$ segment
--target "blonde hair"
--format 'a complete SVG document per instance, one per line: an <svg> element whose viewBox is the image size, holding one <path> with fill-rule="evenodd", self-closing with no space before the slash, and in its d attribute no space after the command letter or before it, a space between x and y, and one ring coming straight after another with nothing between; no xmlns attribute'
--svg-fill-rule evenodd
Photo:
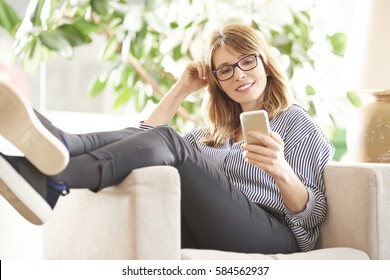
<svg viewBox="0 0 390 280"><path fill-rule="evenodd" d="M226 46L244 55L259 53L268 77L266 86L263 94L264 102L261 109L267 110L270 120L289 107L292 102L292 95L289 83L284 73L274 57L271 53L267 44L258 31L248 26L240 24L231 24L224 27L219 31L213 32L210 37L209 46L209 52L206 58L206 64L209 68L208 75L208 91L209 95L205 107L206 120L210 126L202 141L205 144L213 147L222 145L240 129L240 123L239 116L242 110L239 104L231 99L222 89L218 81L211 71L215 69L212 59L216 50L222 46Z"/></svg>

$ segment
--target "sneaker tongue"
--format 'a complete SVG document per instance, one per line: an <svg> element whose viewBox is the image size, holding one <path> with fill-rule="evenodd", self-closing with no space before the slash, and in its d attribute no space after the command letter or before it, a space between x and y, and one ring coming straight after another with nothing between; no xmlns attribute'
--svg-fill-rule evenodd
<svg viewBox="0 0 390 280"><path fill-rule="evenodd" d="M22 157L10 156L4 155L4 154L0 152L0 156L4 158L19 174L20 172L19 173L19 168L18 161L23 158Z"/></svg>
<svg viewBox="0 0 390 280"><path fill-rule="evenodd" d="M17 166L15 168L24 179L44 198L48 197L47 196L47 176L42 173L25 158L24 157L20 157L15 161Z"/></svg>

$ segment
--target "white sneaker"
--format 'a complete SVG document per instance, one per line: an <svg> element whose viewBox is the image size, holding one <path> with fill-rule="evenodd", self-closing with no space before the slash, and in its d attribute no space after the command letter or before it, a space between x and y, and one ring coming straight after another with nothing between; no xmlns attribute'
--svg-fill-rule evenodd
<svg viewBox="0 0 390 280"><path fill-rule="evenodd" d="M69 161L69 153L64 144L46 129L38 119L26 98L10 85L0 79L0 134L6 139L20 150L24 155L38 170L47 175L56 175L65 169Z"/></svg>

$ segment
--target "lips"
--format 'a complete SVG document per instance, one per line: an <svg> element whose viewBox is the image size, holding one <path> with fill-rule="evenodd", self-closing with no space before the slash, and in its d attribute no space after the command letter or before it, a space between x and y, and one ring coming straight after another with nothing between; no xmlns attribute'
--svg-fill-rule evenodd
<svg viewBox="0 0 390 280"><path fill-rule="evenodd" d="M245 91L252 87L252 86L254 83L254 82L252 83L248 83L241 85L235 89L237 90L235 91Z"/></svg>

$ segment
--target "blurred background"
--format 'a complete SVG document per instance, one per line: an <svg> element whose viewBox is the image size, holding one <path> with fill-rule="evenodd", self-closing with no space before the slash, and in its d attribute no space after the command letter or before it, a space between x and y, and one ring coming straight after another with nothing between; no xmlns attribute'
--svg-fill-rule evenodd
<svg viewBox="0 0 390 280"><path fill-rule="evenodd" d="M103 114L105 118L91 119L90 129L105 129L103 122L114 128L129 125L137 125L175 81L189 61L203 58L204 43L211 31L228 23L237 22L249 24L263 32L290 77L297 100L321 126L338 149L334 160L342 160L345 152L345 128L351 114L361 103L359 94L343 90L340 81L342 62L355 0L336 1L303 0L299 1L275 0L244 0L240 1L224 0L208 1L202 0L59 0L0 0L0 75L7 78L29 98L33 106L44 113L48 112L56 117L58 113L71 112L78 114L67 114L67 127L73 128L82 116L95 116ZM200 107L204 92L200 92L189 97L172 123L180 132L202 123Z"/></svg>

